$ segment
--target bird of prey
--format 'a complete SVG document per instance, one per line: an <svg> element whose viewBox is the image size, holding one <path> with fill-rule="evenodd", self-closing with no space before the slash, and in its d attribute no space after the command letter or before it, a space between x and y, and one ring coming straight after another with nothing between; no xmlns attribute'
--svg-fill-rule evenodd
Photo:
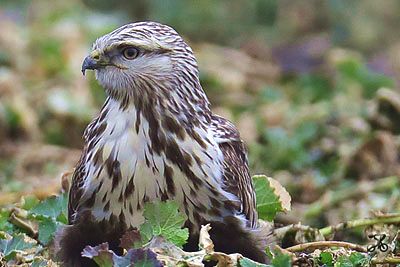
<svg viewBox="0 0 400 267"><path fill-rule="evenodd" d="M249 173L246 150L238 131L230 121L212 113L208 99L200 84L198 66L192 50L175 30L168 26L154 22L138 22L125 25L97 39L89 56L84 59L81 71L95 70L96 79L106 92L107 98L99 114L88 126L84 134L85 144L83 152L74 172L69 195L68 218L69 224L59 236L59 257L65 266L89 266L94 263L81 258L81 251L87 245L97 245L106 241L117 254L122 252L118 246L121 235L128 230L139 226L144 220L142 215L144 204L156 200L175 200L187 217L186 225L191 233L186 250L196 250L200 225L210 223L212 228L210 234L216 250L228 253L236 252L260 262L266 262L264 250L269 234L258 226L255 198L255 193Z"/></svg>

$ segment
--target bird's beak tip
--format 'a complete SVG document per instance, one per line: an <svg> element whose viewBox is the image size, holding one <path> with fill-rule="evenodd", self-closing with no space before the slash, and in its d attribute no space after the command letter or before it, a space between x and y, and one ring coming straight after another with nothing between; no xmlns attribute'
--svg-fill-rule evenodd
<svg viewBox="0 0 400 267"><path fill-rule="evenodd" d="M91 55L88 55L84 60L82 64L81 73L82 71L83 76L85 76L85 73L87 69L92 70L97 69L102 66L101 65L98 59L94 59Z"/></svg>

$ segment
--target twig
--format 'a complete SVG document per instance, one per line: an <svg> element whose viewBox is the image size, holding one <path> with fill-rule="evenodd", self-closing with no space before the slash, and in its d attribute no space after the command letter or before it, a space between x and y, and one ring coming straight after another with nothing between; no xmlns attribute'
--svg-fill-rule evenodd
<svg viewBox="0 0 400 267"><path fill-rule="evenodd" d="M316 242L312 242L300 244L287 248L285 249L291 252L297 252L304 251L309 249L313 249L314 250L319 248L332 247L342 247L350 249L361 252L367 252L367 250L363 247L359 245L347 242L339 241L318 241Z"/></svg>
<svg viewBox="0 0 400 267"><path fill-rule="evenodd" d="M30 222L26 221L25 220L18 217L13 213L12 213L9 218L9 222L28 232L28 234L34 237L36 237L38 233L37 230L35 230L33 226Z"/></svg>
<svg viewBox="0 0 400 267"><path fill-rule="evenodd" d="M374 257L371 261L372 264L400 264L400 257L388 257L381 259L375 258Z"/></svg>
<svg viewBox="0 0 400 267"><path fill-rule="evenodd" d="M373 192L380 192L392 189L397 187L399 183L399 178L396 176L392 176L388 177L382 178L374 182L368 182L360 183L356 185L334 192L330 192L324 195L318 200L310 205L303 215L307 218L313 218L319 215L332 207L337 205L345 200L358 198L362 197L368 193Z"/></svg>
<svg viewBox="0 0 400 267"><path fill-rule="evenodd" d="M373 212L373 217L378 218L387 218L400 217L400 213L383 213L379 211L375 211L377 212Z"/></svg>
<svg viewBox="0 0 400 267"><path fill-rule="evenodd" d="M316 228L312 228L311 226L302 225L299 223L295 224L292 224L279 228L274 229L274 236L279 240L283 240L284 237L289 233L295 233L299 231L301 231L306 233L310 233L321 234L317 231L320 231Z"/></svg>
<svg viewBox="0 0 400 267"><path fill-rule="evenodd" d="M341 223L335 226L330 226L320 229L320 233L325 237L326 237L337 231L342 230L359 227L363 227L376 224L381 224L400 223L400 214L396 213L397 214L388 214L384 216L380 216L375 218L371 218L359 219L353 221L349 221L344 223Z"/></svg>

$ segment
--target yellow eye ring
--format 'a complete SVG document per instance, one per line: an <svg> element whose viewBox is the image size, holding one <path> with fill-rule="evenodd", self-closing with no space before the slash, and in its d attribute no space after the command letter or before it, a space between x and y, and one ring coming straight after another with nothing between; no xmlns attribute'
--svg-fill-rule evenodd
<svg viewBox="0 0 400 267"><path fill-rule="evenodd" d="M125 48L122 52L123 55L126 59L131 60L135 58L139 55L139 50L133 47L127 47L129 48Z"/></svg>

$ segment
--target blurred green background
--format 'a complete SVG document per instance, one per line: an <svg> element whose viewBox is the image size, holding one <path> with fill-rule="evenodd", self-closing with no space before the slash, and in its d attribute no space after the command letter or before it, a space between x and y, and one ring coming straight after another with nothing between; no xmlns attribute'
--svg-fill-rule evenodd
<svg viewBox="0 0 400 267"><path fill-rule="evenodd" d="M367 216L370 210L394 211L399 209L397 176L399 172L400 96L398 86L400 66L400 2L393 0L378 1L374 0L252 0L218 1L152 0L148 1L46 0L0 0L0 192L0 206L17 200L23 194L35 194L42 197L60 190L60 173L71 170L80 155L83 130L97 112L105 97L103 90L97 84L92 73L83 78L80 69L81 63L96 38L125 23L141 20L153 20L168 24L176 29L191 45L199 62L202 84L213 105L214 112L232 120L238 127L248 147L252 173L264 173L280 181L291 193L293 200L293 211L277 219L283 224L301 221L319 226Z"/></svg>

